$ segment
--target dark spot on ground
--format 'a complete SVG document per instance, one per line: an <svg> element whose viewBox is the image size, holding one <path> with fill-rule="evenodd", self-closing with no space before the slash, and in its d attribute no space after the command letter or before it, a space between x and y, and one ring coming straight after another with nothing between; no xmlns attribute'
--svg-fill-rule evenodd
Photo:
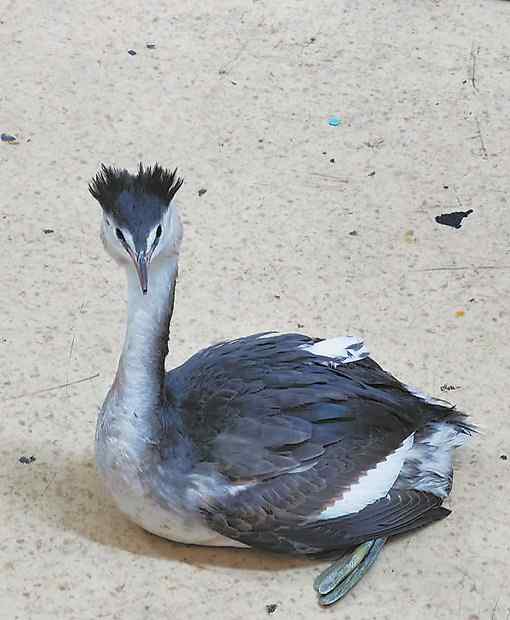
<svg viewBox="0 0 510 620"><path fill-rule="evenodd" d="M376 172L374 171L376 170L372 171L369 173L368 174L369 177L371 177L375 176Z"/></svg>
<svg viewBox="0 0 510 620"><path fill-rule="evenodd" d="M505 461L508 460L508 456L506 454L502 454L501 456L500 454L500 459Z"/></svg>
<svg viewBox="0 0 510 620"><path fill-rule="evenodd" d="M152 50L156 48L156 44L154 43L146 43L146 45L147 49L148 49Z"/></svg>
<svg viewBox="0 0 510 620"><path fill-rule="evenodd" d="M297 322L297 327L300 328L304 328L304 324L298 323Z"/></svg>
<svg viewBox="0 0 510 620"><path fill-rule="evenodd" d="M277 604L273 604L267 604L266 607L266 611L268 615L272 614L276 611L277 607Z"/></svg>
<svg viewBox="0 0 510 620"><path fill-rule="evenodd" d="M282 297L279 295L275 295L277 294L274 295L275 299L279 299L278 300Z"/></svg>
<svg viewBox="0 0 510 620"><path fill-rule="evenodd" d="M471 209L467 211L458 211L450 213L445 213L435 217L435 221L440 224L449 226L457 229L461 228L462 224L462 220L470 215L474 211Z"/></svg>
<svg viewBox="0 0 510 620"><path fill-rule="evenodd" d="M461 388L461 386L446 384L442 384L444 385L441 385L440 389L442 392L446 392L456 390Z"/></svg>
<svg viewBox="0 0 510 620"><path fill-rule="evenodd" d="M29 464L33 463L36 459L35 456L29 456L31 457L24 456L22 456L19 458L19 462L23 464Z"/></svg>
<svg viewBox="0 0 510 620"><path fill-rule="evenodd" d="M359 233L355 230L353 230L348 233L351 236L357 236L358 234Z"/></svg>
<svg viewBox="0 0 510 620"><path fill-rule="evenodd" d="M129 49L128 52L128 54L132 56L136 55L137 52L135 50L131 49Z"/></svg>
<svg viewBox="0 0 510 620"><path fill-rule="evenodd" d="M203 188L202 188L198 190L198 196L200 196L204 195L207 191L207 189Z"/></svg>
<svg viewBox="0 0 510 620"><path fill-rule="evenodd" d="M44 234L50 234L54 233L54 230L49 228L44 228L43 231Z"/></svg>

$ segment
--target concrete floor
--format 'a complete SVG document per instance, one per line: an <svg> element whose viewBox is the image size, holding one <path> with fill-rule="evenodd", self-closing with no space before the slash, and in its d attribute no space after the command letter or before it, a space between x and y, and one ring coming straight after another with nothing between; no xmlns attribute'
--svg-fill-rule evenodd
<svg viewBox="0 0 510 620"><path fill-rule="evenodd" d="M0 619L261 619L269 616L266 605L277 604L272 618L419 619L509 619L510 420L503 393L508 377L510 233L507 198L510 161L508 2L488 0L467 3L444 0L278 2L223 0L136 3L132 0L4 2L0 6L2 72L0 130L17 136L18 144L0 143L1 294L0 352L1 382ZM344 602L329 611L318 608L311 583L323 564L246 551L187 548L148 535L121 516L100 488L93 465L94 418L114 373L122 336L125 307L124 277L102 251L98 238L99 208L87 193L87 183L101 161L132 167L140 160L179 166L187 181L177 200L186 223L170 363L176 364L210 342L267 329L298 330L322 337L353 333L364 336L375 358L398 376L434 394L445 396L473 415L485 432L458 454L458 470L449 519L389 545L370 574ZM434 222L442 212L474 209L459 230ZM333 113L344 120L339 128L327 125Z"/></svg>

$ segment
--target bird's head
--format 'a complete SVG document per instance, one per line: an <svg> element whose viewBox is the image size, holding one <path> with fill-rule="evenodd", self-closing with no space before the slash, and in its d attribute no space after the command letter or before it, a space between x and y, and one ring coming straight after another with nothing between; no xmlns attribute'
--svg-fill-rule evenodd
<svg viewBox="0 0 510 620"><path fill-rule="evenodd" d="M149 268L151 264L177 258L182 236L182 227L177 211L171 204L175 194L184 182L177 175L177 171L170 172L157 164L145 167L140 163L137 173L133 175L126 170L103 165L89 185L89 191L102 207L103 215L101 230L101 238L108 253L119 263L129 268L134 268L138 275L142 292L146 295L149 285Z"/></svg>

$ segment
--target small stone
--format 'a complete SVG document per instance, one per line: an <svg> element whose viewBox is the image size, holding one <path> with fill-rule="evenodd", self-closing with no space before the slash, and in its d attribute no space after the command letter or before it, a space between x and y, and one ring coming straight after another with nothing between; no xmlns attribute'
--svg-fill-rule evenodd
<svg viewBox="0 0 510 620"><path fill-rule="evenodd" d="M266 607L266 611L269 616L275 612L277 608L277 604L273 604L275 603L271 604L267 604Z"/></svg>
<svg viewBox="0 0 510 620"><path fill-rule="evenodd" d="M330 163L335 163L335 158L330 158Z"/></svg>
<svg viewBox="0 0 510 620"><path fill-rule="evenodd" d="M44 228L43 231L44 234L50 234L54 233L54 230L50 228Z"/></svg>
<svg viewBox="0 0 510 620"><path fill-rule="evenodd" d="M368 173L369 178L370 177L376 176L374 175L376 174L375 170Z"/></svg>
<svg viewBox="0 0 510 620"><path fill-rule="evenodd" d="M348 233L351 236L357 236L358 234L359 233L355 230L353 230Z"/></svg>
<svg viewBox="0 0 510 620"><path fill-rule="evenodd" d="M135 50L131 49L129 49L128 52L129 55L133 56L137 54L137 52Z"/></svg>
<svg viewBox="0 0 510 620"><path fill-rule="evenodd" d="M35 456L29 456L31 457L24 456L22 456L19 458L19 462L23 464L29 464L33 463L36 459Z"/></svg>
<svg viewBox="0 0 510 620"><path fill-rule="evenodd" d="M501 456L500 454L500 459L505 461L508 460L508 456L506 454L502 454Z"/></svg>
<svg viewBox="0 0 510 620"><path fill-rule="evenodd" d="M198 196L203 196L207 191L207 189L203 188L202 188L198 190Z"/></svg>

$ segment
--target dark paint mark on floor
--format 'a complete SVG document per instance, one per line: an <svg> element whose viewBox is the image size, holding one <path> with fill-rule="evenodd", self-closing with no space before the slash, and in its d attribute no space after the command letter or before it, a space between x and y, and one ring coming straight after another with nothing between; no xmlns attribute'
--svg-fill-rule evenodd
<svg viewBox="0 0 510 620"><path fill-rule="evenodd" d="M452 391L459 389L461 389L461 386L448 384L444 384L440 386L440 390L443 392L447 392Z"/></svg>
<svg viewBox="0 0 510 620"><path fill-rule="evenodd" d="M435 221L440 224L449 226L457 229L461 228L463 219L467 217L472 213L473 213L473 209L469 209L468 211L458 211L450 213L445 213L435 217Z"/></svg>
<svg viewBox="0 0 510 620"><path fill-rule="evenodd" d="M23 464L29 464L33 463L36 459L35 456L29 456L31 457L24 456L22 456L19 458L19 462Z"/></svg>

